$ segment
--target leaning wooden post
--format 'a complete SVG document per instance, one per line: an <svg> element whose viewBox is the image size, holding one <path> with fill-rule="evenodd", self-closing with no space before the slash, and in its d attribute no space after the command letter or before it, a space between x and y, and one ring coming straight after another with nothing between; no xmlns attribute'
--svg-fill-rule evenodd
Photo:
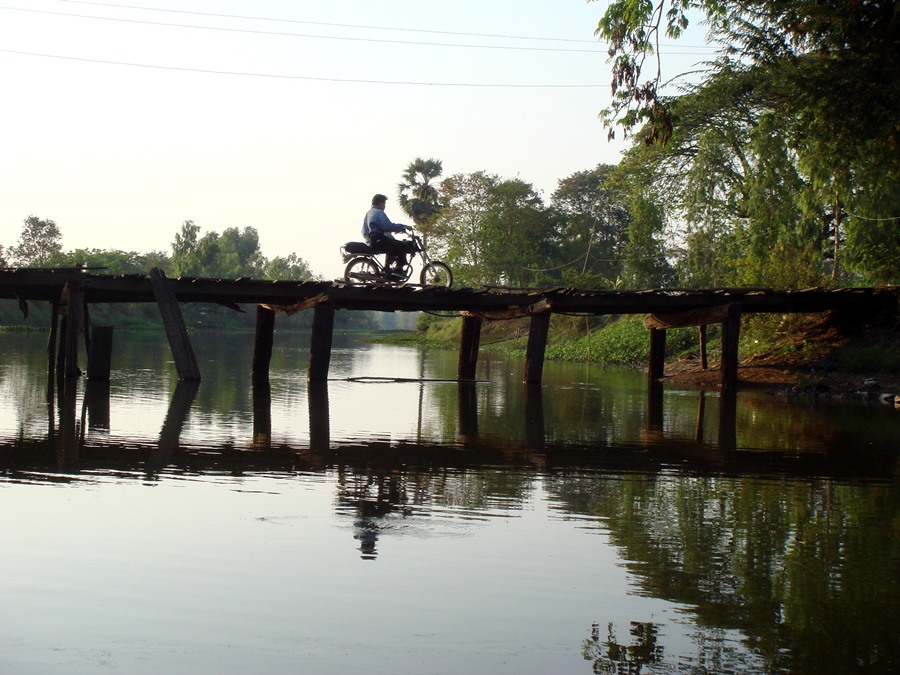
<svg viewBox="0 0 900 675"><path fill-rule="evenodd" d="M531 318L528 342L526 349L526 356L524 383L537 385L541 383L543 366L551 316L551 311L542 311L541 313L533 314Z"/></svg>
<svg viewBox="0 0 900 675"><path fill-rule="evenodd" d="M256 316L256 327L252 373L254 380L258 378L268 379L268 377L273 345L273 338L275 319L275 312L271 309L261 305L257 305Z"/></svg>
<svg viewBox="0 0 900 675"><path fill-rule="evenodd" d="M650 345L648 375L649 380L657 380L664 377L665 356L666 334L666 329L662 328L651 327L649 330L650 336Z"/></svg>
<svg viewBox="0 0 900 675"><path fill-rule="evenodd" d="M308 381L323 381L327 380L332 345L335 308L334 303L330 301L321 302L315 306L313 319L308 372Z"/></svg>
<svg viewBox="0 0 900 675"><path fill-rule="evenodd" d="M740 332L741 311L739 304L735 303L728 306L727 316L722 323L722 335L721 340L722 354L720 366L720 380L723 387L730 387L736 385L738 378L738 347Z"/></svg>
<svg viewBox="0 0 900 675"><path fill-rule="evenodd" d="M458 365L458 380L475 379L482 322L482 318L468 314L464 314L463 317Z"/></svg>
<svg viewBox="0 0 900 675"><path fill-rule="evenodd" d="M149 273L154 296L158 305L171 349L179 380L186 381L199 381L201 377L196 358L190 342L183 316L174 289L163 271L158 268L152 268Z"/></svg>

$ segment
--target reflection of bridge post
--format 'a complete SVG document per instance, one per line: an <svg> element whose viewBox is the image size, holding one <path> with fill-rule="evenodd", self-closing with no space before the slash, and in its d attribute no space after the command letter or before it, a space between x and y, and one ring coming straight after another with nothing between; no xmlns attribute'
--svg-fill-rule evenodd
<svg viewBox="0 0 900 675"><path fill-rule="evenodd" d="M330 417L327 380L309 380L307 389L309 412L309 424L310 450L314 452L327 452L330 448Z"/></svg>
<svg viewBox="0 0 900 675"><path fill-rule="evenodd" d="M458 384L458 414L459 434L463 442L473 441L477 439L478 434L476 384L472 381L460 381Z"/></svg>
<svg viewBox="0 0 900 675"><path fill-rule="evenodd" d="M194 399L199 389L200 384L199 380L179 380L177 384L161 430L157 449L153 451L148 462L147 473L154 474L170 463L180 444L180 435Z"/></svg>
<svg viewBox="0 0 900 675"><path fill-rule="evenodd" d="M663 388L663 384L657 380L649 380L648 384L647 423L647 430L662 431L664 426Z"/></svg>
<svg viewBox="0 0 900 675"><path fill-rule="evenodd" d="M59 469L64 471L73 469L77 464L79 457L79 441L77 429L76 398L76 378L60 378L58 394L59 418L59 426L56 438L57 448L57 456Z"/></svg>
<svg viewBox="0 0 900 675"><path fill-rule="evenodd" d="M253 443L255 447L268 448L271 444L271 391L269 382L267 377L254 375L252 383L253 427Z"/></svg>
<svg viewBox="0 0 900 675"><path fill-rule="evenodd" d="M540 385L525 385L525 404L526 442L529 449L544 449L546 438L542 389Z"/></svg>
<svg viewBox="0 0 900 675"><path fill-rule="evenodd" d="M89 379L86 383L85 390L85 403L88 415L88 427L91 429L104 429L108 430L110 426L110 384L108 380Z"/></svg>
<svg viewBox="0 0 900 675"><path fill-rule="evenodd" d="M734 387L724 387L720 396L719 423L718 435L719 449L723 451L731 451L735 450L737 446L736 437L736 415L737 395Z"/></svg>

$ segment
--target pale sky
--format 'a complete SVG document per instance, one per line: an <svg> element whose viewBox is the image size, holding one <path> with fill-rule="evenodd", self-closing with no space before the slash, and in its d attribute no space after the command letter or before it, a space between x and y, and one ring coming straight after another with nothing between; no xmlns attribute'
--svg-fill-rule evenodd
<svg viewBox="0 0 900 675"><path fill-rule="evenodd" d="M396 187L407 164L418 156L442 159L445 176L482 170L532 183L548 201L559 180L574 172L617 161L624 143L609 143L597 115L609 102L609 71L605 49L592 34L607 3L578 0L346 0L339 2L288 0L115 0L106 3L63 0L0 0L0 139L0 245L14 246L28 215L54 220L63 232L63 249L94 248L167 252L183 221L192 219L204 232L252 226L258 230L264 255L270 258L295 252L326 280L342 276L338 246L359 236L360 221L376 191L389 195L387 213L394 221L407 222L396 201Z"/></svg>

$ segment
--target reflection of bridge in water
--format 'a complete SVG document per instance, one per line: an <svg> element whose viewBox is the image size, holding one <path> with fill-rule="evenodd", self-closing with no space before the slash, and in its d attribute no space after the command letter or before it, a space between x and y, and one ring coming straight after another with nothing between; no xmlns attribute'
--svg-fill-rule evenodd
<svg viewBox="0 0 900 675"><path fill-rule="evenodd" d="M78 345L82 332L88 345L88 377L99 379L108 376L112 337L111 326L89 330L89 305L99 303L156 303L160 310L180 380L199 380L201 375L178 303L216 303L239 310L240 303L257 305L255 346L252 369L256 377L267 377L272 351L275 314L314 311L308 373L309 381L327 381L335 312L341 310L454 312L463 315L458 372L459 380L474 380L483 320L522 317L530 319L524 378L528 384L540 384L551 316L555 313L594 315L644 314L650 341L649 378L662 378L666 329L684 326L700 326L700 354L705 365L705 325L719 322L722 327L721 382L730 386L738 380L738 343L741 315L749 313L812 313L839 309L861 315L898 307L900 288L814 289L791 291L743 288L721 289L666 289L635 291L589 290L570 288L518 289L457 289L379 286L359 287L339 283L187 278L169 279L157 268L148 275L92 275L76 269L54 270L13 269L0 271L0 299L16 299L25 312L29 301L48 301L53 308L48 349L49 372L58 361L60 372L69 377L78 377Z"/></svg>
<svg viewBox="0 0 900 675"><path fill-rule="evenodd" d="M226 446L189 445L181 440L200 382L178 382L157 439L108 440L101 432L110 427L110 393L108 381L87 381L80 411L73 380L66 379L56 394L56 416L51 405L46 437L0 439L0 468L12 481L20 474L46 474L49 480L65 481L83 472L104 471L142 474L151 480L165 474L188 472L241 474L319 472L342 467L357 472L415 472L449 468L462 471L487 465L529 470L537 474L576 471L612 473L673 471L699 475L792 475L880 480L892 478L897 454L874 451L869 455L842 452L843 446L800 453L794 448L761 451L738 446L737 396L733 391L689 393L697 399L695 432L691 438L667 426L663 385L654 382L649 388L640 443L616 443L603 440L571 441L550 440L545 427L544 402L540 388L529 387L521 415L522 441L480 433L474 382L457 384L457 430L455 439L438 441L415 439L357 441L331 438L327 382L310 383L308 399L309 417L309 445L272 445L271 396L267 382L256 382L253 387L253 438L245 447L233 443Z"/></svg>

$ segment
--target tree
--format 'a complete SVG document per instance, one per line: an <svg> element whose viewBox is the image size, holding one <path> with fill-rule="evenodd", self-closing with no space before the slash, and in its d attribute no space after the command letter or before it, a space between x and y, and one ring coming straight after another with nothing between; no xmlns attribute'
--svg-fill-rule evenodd
<svg viewBox="0 0 900 675"><path fill-rule="evenodd" d="M409 163L404 173L402 182L398 184L398 193L399 203L404 212L412 219L417 228L425 230L428 222L436 214L440 207L440 201L439 190L433 182L442 175L442 162L434 158L424 159L420 157Z"/></svg>
<svg viewBox="0 0 900 675"><path fill-rule="evenodd" d="M62 236L60 229L54 221L49 219L44 220L32 215L25 219L18 245L12 248L11 252L14 260L18 265L35 267L50 266L59 262L62 252L61 240Z"/></svg>
<svg viewBox="0 0 900 675"><path fill-rule="evenodd" d="M892 1L823 3L813 0L721 2L714 0L616 0L610 3L597 32L610 40L615 96L613 106L603 113L606 125L620 127L658 148L649 154L670 211L687 225L681 269L697 280L711 276L696 265L707 256L692 245L722 252L715 274L731 269L736 280L792 284L813 283L830 269L833 280L840 280L843 271L884 282L897 278L900 241L898 183L900 179L900 132L896 112L900 106L900 25ZM711 39L722 47L719 58L708 65L701 82L681 88L676 96L660 92L660 59L655 74L643 71L644 60L659 49L659 36L678 37L687 26L689 11L699 11L709 26ZM754 240L763 241L774 235L771 251L754 250ZM736 246L748 246L750 255L734 257Z"/></svg>
<svg viewBox="0 0 900 675"><path fill-rule="evenodd" d="M196 276L200 274L200 266L197 255L198 238L200 227L191 220L185 220L180 230L176 233L172 248L172 262L175 274L179 276Z"/></svg>
<svg viewBox="0 0 900 675"><path fill-rule="evenodd" d="M247 226L241 230L235 227L225 229L218 239L218 258L216 271L218 275L226 278L251 277L259 277L263 272L265 265L265 260L260 249L259 236L256 228Z"/></svg>
<svg viewBox="0 0 900 675"><path fill-rule="evenodd" d="M278 279L302 281L312 280L314 276L307 262L294 253L291 253L284 257L275 257L265 265L265 277L271 279Z"/></svg>
<svg viewBox="0 0 900 675"><path fill-rule="evenodd" d="M547 267L547 242L553 239L555 222L532 185L518 179L505 180L482 171L469 174L456 174L445 179L442 185L442 206L431 224L432 239L440 254L454 270L454 275L462 284L485 285L507 284L520 285L535 284L543 275L542 269Z"/></svg>
<svg viewBox="0 0 900 675"><path fill-rule="evenodd" d="M588 286L612 285L621 274L621 257L626 241L629 218L627 207L620 195L606 184L614 167L602 164L591 170L577 172L559 181L558 186L552 197L552 206L563 216L559 253L564 262L572 263L563 276L573 285Z"/></svg>

